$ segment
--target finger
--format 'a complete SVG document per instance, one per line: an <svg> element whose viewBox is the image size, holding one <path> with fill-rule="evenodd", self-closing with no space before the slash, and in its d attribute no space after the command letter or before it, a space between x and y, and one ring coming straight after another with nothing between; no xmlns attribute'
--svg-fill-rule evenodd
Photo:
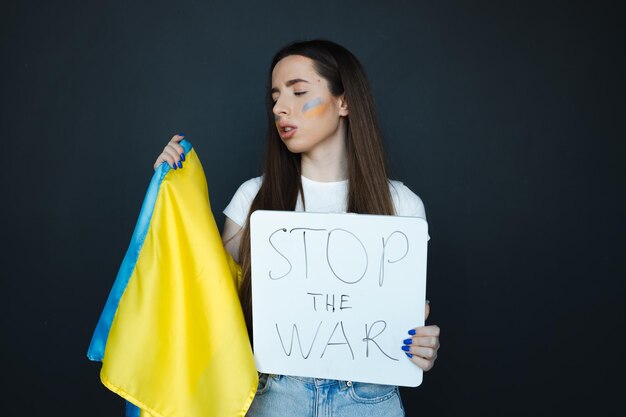
<svg viewBox="0 0 626 417"><path fill-rule="evenodd" d="M429 300L426 300L425 305L425 320L427 320L430 313L430 307Z"/></svg>
<svg viewBox="0 0 626 417"><path fill-rule="evenodd" d="M419 356L412 355L409 359L416 365L425 371L429 371L433 366L434 364L434 360L431 360L425 359Z"/></svg>
<svg viewBox="0 0 626 417"><path fill-rule="evenodd" d="M167 162L169 166L173 169L182 168L182 161L184 161L184 148L177 143L184 139L184 135L176 134L171 139L165 147L162 153L158 157L153 166L155 171L163 162Z"/></svg>
<svg viewBox="0 0 626 417"><path fill-rule="evenodd" d="M430 326L425 326L417 327L411 330L410 333L413 336L421 337L422 336L430 336L439 337L440 335L440 328L436 325L428 325Z"/></svg>
<svg viewBox="0 0 626 417"><path fill-rule="evenodd" d="M172 157L176 162L180 159L180 155L174 147L170 146L170 144L169 144L165 146L163 150L163 153L168 155Z"/></svg>
<svg viewBox="0 0 626 417"><path fill-rule="evenodd" d="M182 155L176 151L173 147L168 144L168 145L164 148L163 153L168 155L173 159L174 163L176 166L172 167L175 169L178 168L182 168Z"/></svg>
<svg viewBox="0 0 626 417"><path fill-rule="evenodd" d="M185 148L184 148L177 143L179 142L170 141L167 145L167 147L171 148L179 155L181 155L185 153Z"/></svg>
<svg viewBox="0 0 626 417"><path fill-rule="evenodd" d="M428 360L434 360L437 356L437 350L432 348L411 345L409 348L408 352L415 356L418 356Z"/></svg>
<svg viewBox="0 0 626 417"><path fill-rule="evenodd" d="M173 141L177 143L184 139L184 135L180 134L175 134L171 139L171 141Z"/></svg>
<svg viewBox="0 0 626 417"><path fill-rule="evenodd" d="M171 168L176 169L176 163L174 159L171 155L166 154L168 153L163 153L161 154L160 154L156 161L154 165L154 169L156 170L163 162L167 163Z"/></svg>
<svg viewBox="0 0 626 417"><path fill-rule="evenodd" d="M164 147L168 150L163 152L167 152L175 158L179 168L182 168L181 163L181 162L185 160L185 149L177 143L175 142L170 142Z"/></svg>
<svg viewBox="0 0 626 417"><path fill-rule="evenodd" d="M425 347L432 348L436 348L438 349L440 345L439 342L439 337L428 336L426 337L416 337L412 338L412 342L408 345L415 346Z"/></svg>

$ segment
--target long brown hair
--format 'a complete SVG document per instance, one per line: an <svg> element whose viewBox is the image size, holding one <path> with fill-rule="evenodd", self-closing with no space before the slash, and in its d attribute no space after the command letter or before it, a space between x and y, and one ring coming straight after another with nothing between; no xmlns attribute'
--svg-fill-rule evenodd
<svg viewBox="0 0 626 417"><path fill-rule="evenodd" d="M345 95L349 114L346 118L346 146L348 165L348 192L347 211L354 213L381 214L393 215L395 212L389 188L385 158L371 90L365 71L354 55L342 46L327 40L312 40L289 44L276 53L271 63L266 97L267 115L267 130L263 180L259 191L253 201L244 227L239 250L239 257L243 272L243 279L239 294L250 336L252 332L251 262L250 255L250 215L256 210L295 210L299 194L305 205L301 179L300 154L291 153L283 143L275 127L272 98L270 93L272 72L276 64L286 56L299 55L313 59L315 71L326 80L333 96Z"/></svg>

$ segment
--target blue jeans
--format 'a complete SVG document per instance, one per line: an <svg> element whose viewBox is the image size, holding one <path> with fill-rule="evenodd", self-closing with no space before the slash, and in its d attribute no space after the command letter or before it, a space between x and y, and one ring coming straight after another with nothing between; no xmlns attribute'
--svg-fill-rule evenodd
<svg viewBox="0 0 626 417"><path fill-rule="evenodd" d="M258 390L246 417L278 417L283 416L298 417L405 417L398 387L396 386L293 376L281 375L271 375L260 373Z"/></svg>

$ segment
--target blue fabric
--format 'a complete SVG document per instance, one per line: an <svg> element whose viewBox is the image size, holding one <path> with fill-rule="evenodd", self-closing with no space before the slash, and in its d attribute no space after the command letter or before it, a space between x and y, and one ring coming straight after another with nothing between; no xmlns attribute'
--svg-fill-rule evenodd
<svg viewBox="0 0 626 417"><path fill-rule="evenodd" d="M141 208L138 220L131 238L131 242L118 273L95 330L86 356L93 361L102 361L109 332L121 297L125 290L136 264L137 259L147 233L161 182L171 168L167 163L163 163L156 169L149 186ZM192 147L188 140L183 140L179 143L188 154Z"/></svg>
<svg viewBox="0 0 626 417"><path fill-rule="evenodd" d="M126 417L140 417L140 408L127 401L126 402Z"/></svg>
<svg viewBox="0 0 626 417"><path fill-rule="evenodd" d="M279 375L269 375L261 373L257 393L246 417L334 417L338 416L347 417L404 417L405 415L398 387L396 386L293 376Z"/></svg>

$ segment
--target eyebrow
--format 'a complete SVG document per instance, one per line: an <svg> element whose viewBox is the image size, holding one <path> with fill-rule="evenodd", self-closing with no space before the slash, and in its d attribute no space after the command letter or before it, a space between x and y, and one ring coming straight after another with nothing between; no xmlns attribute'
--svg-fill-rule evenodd
<svg viewBox="0 0 626 417"><path fill-rule="evenodd" d="M297 78L298 79L293 79L289 80L285 83L286 87L290 87L295 84L300 82L304 82L310 84L308 81L303 79ZM273 94L280 91L279 90L278 87L273 87L271 90L271 94Z"/></svg>

